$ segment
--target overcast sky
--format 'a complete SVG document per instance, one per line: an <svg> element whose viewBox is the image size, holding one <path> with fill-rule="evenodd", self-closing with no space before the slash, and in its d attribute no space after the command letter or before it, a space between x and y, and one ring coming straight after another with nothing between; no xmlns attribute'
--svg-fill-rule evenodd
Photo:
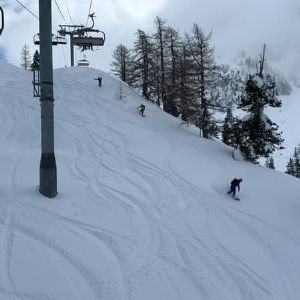
<svg viewBox="0 0 300 300"><path fill-rule="evenodd" d="M76 52L77 60L82 59L84 53L92 66L109 72L113 51L117 44L123 43L129 48L133 46L134 34L139 27L149 33L154 33L154 19L157 15L167 20L168 24L181 31L183 34L191 29L193 23L197 23L206 31L213 31L212 43L215 48L216 56L227 60L232 59L238 54L244 51L255 58L261 51L263 43L267 43L267 59L284 72L300 76L300 0L94 0L90 11L96 13L95 28L105 31L107 39L104 47L97 51ZM36 48L32 41L33 35L38 32L38 20L18 4L16 0L0 0L0 4L5 12L5 29L0 39L0 59L4 57L9 62L19 66L20 51L23 45L27 43L32 54ZM56 0L66 21L77 25L86 25L87 17L89 10L90 0ZM54 51L54 67L63 67L70 64L69 46L55 46ZM58 28L58 24L65 24L58 10L54 0L52 0L53 28ZM19 0L34 14L38 16L38 0Z"/></svg>

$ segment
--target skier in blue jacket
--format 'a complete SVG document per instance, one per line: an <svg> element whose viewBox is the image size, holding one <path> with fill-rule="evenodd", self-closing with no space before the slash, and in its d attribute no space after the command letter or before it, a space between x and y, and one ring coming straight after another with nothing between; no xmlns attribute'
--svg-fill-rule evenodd
<svg viewBox="0 0 300 300"><path fill-rule="evenodd" d="M235 178L231 181L230 190L229 189L228 194L231 194L232 192L232 197L235 197L236 191L236 189L237 187L239 192L240 190L240 183L242 182L242 178L237 179Z"/></svg>

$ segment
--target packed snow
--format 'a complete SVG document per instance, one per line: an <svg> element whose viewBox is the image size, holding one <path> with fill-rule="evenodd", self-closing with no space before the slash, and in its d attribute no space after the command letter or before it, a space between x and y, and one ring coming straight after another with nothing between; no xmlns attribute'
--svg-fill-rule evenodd
<svg viewBox="0 0 300 300"><path fill-rule="evenodd" d="M166 114L157 105L149 103L124 84L107 74L91 68L70 68L54 70L55 106L55 149L58 177L58 196L52 199L44 197L38 192L40 149L40 107L38 99L32 97L32 74L0 61L0 133L1 149L0 155L2 175L0 181L0 299L7 300L25 299L52 300L200 300L300 300L300 181L294 177L243 161L232 159L232 149L219 142L201 139L196 129L183 126L180 121ZM243 178L239 195L241 201L233 200L226 192L233 177ZM140 117L137 107L142 103L146 104L145 118ZM101 88L94 79L99 76L104 77Z"/></svg>

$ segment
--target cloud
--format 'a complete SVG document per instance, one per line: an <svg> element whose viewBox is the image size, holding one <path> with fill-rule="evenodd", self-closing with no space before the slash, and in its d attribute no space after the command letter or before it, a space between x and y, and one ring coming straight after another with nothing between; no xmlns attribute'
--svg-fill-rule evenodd
<svg viewBox="0 0 300 300"><path fill-rule="evenodd" d="M300 30L300 4L293 0L209 0L186 0L185 2L178 0L169 0L164 8L165 16L172 25L184 30L190 30L192 22L196 22L207 31L213 30L213 41L217 55L228 58L232 58L243 51L252 56L257 56L261 51L263 43L267 43L267 58L285 72L290 72L290 65L299 64L300 60L299 52L300 48L300 39L296 38L299 34Z"/></svg>
<svg viewBox="0 0 300 300"><path fill-rule="evenodd" d="M95 28L105 31L107 38L105 45L97 52L88 51L84 53L92 66L109 71L113 51L118 43L123 43L129 48L133 46L136 31L139 27L149 33L154 33L154 19L156 14L167 20L168 24L181 31L181 33L190 32L193 24L196 23L206 31L213 30L213 37L212 42L215 47L217 56L227 60L234 57L243 51L247 54L254 57L258 56L261 51L263 43L267 43L267 59L286 73L293 72L300 72L294 67L300 64L300 39L297 38L300 31L300 3L296 0L153 0L149 1L141 0L103 0L93 2L91 11L97 16L95 20ZM6 1L0 0L1 6L5 7L6 27L0 39L0 46L6 50L8 62L18 65L20 52L23 45L27 42L33 54L36 48L32 42L32 36L39 31L38 21L15 1ZM74 24L86 24L90 1L74 0L56 0L64 17L62 18L53 0L52 2L53 28L58 29L58 24L64 24L65 20L71 23L70 16ZM62 67L66 64L65 59L69 65L69 45L53 47L54 67ZM38 1L26 0L19 0L35 14L38 15ZM83 53L77 50L76 55L78 60L83 57Z"/></svg>

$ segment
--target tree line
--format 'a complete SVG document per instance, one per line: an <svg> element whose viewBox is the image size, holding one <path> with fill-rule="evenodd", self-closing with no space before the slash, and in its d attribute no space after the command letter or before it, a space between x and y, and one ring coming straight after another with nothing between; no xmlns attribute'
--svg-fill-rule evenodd
<svg viewBox="0 0 300 300"><path fill-rule="evenodd" d="M149 34L139 28L136 32L136 36L133 47L129 50L124 44L119 44L113 53L112 72L139 92L149 101L156 103L166 112L176 117L180 116L183 121L199 128L200 136L210 139L215 138L222 138L223 142L240 150L245 158L257 164L260 157L270 157L275 150L281 149L283 140L277 126L264 112L265 107L281 107L281 102L277 97L275 77L264 73L265 60L265 44L261 56L257 64L256 73L248 74L246 80L236 80L235 73L230 76L225 66L217 64L214 55L214 49L211 45L212 32L205 33L197 23L193 25L191 32L182 36L179 31L168 25L166 21L157 16L154 21L155 27L155 33ZM246 112L246 116L240 119L232 115L232 103L236 103L238 108ZM217 111L227 111L226 119L221 122L216 119L215 115Z"/></svg>

